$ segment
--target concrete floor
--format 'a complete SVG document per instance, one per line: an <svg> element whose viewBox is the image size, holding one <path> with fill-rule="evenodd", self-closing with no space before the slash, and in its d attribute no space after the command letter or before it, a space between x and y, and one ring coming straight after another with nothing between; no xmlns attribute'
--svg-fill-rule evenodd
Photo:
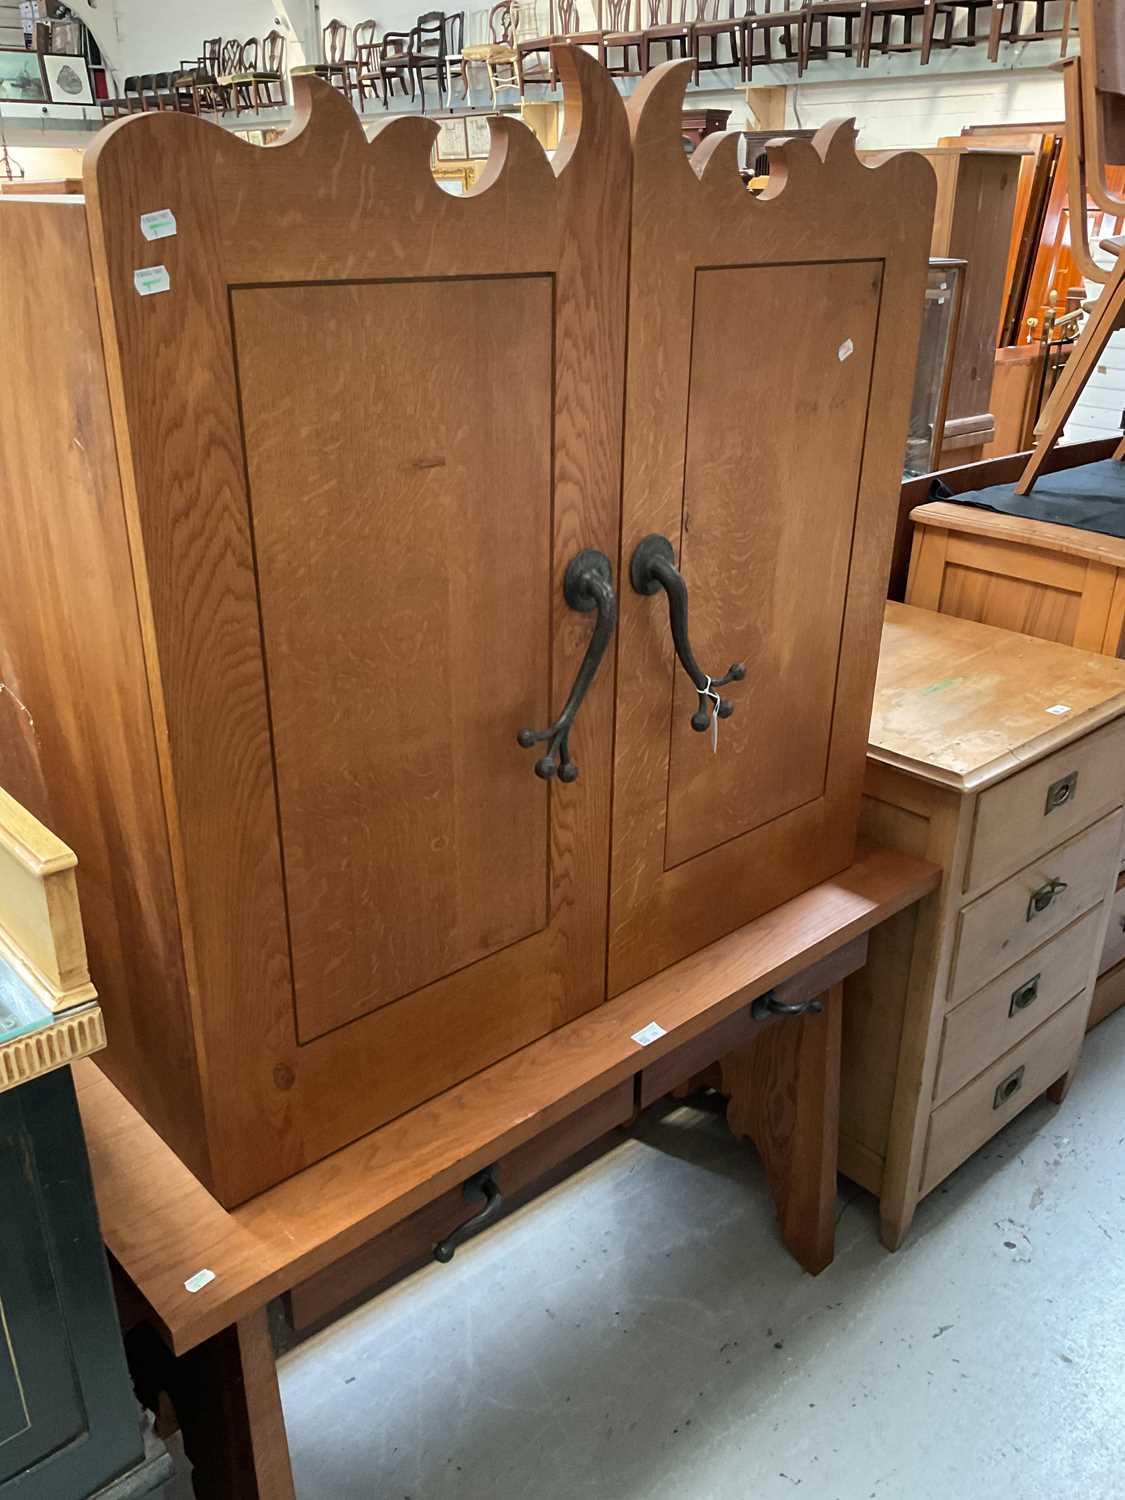
<svg viewBox="0 0 1125 1500"><path fill-rule="evenodd" d="M1091 1034L1079 1077L1061 1110L1038 1101L922 1205L903 1250L891 1257L878 1246L875 1201L842 1181L836 1262L816 1280L803 1274L780 1247L755 1153L733 1142L715 1117L684 1107L650 1124L459 1252L450 1267L430 1267L288 1353L280 1369L299 1500L790 1500L797 1491L813 1500L1119 1500L1125 1486L1125 1011Z"/></svg>

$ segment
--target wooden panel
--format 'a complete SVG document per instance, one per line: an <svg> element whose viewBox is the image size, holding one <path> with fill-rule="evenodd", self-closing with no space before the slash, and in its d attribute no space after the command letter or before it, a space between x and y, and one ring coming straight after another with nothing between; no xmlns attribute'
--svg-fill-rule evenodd
<svg viewBox="0 0 1125 1500"><path fill-rule="evenodd" d="M1125 878L1119 875L1116 890L1110 905L1110 911L1105 941L1098 966L1098 975L1101 976L1125 959Z"/></svg>
<svg viewBox="0 0 1125 1500"><path fill-rule="evenodd" d="M1066 644L1073 644L1079 609L1079 596L1074 593L979 569L949 563L944 572L938 608L941 612Z"/></svg>
<svg viewBox="0 0 1125 1500"><path fill-rule="evenodd" d="M1093 948L1098 936L1101 910L1095 909L1004 973L949 1013L945 1022L940 1063L934 1093L935 1103L941 1103L1033 1030L1087 986ZM1015 997L1026 999L1028 987L1033 986L1033 998L1013 1009Z"/></svg>
<svg viewBox="0 0 1125 1500"><path fill-rule="evenodd" d="M0 777L7 792L75 852L90 972L100 993L113 1048L99 1062L196 1172L207 1175L208 1160L174 885L147 672L158 667L143 642L120 487L83 203L4 198L0 200L0 298L7 338L20 357L0 361L0 484L4 513L0 568ZM50 317L32 289L51 283ZM183 386L168 397L182 408Z"/></svg>
<svg viewBox="0 0 1125 1500"><path fill-rule="evenodd" d="M1086 1022L1087 997L1078 996L941 1107L933 1114L920 1191L927 1194L963 1161L1070 1069L1079 1049ZM1015 1092L997 1107L995 1100L996 1090L1021 1067L1025 1070Z"/></svg>
<svg viewBox="0 0 1125 1500"><path fill-rule="evenodd" d="M431 1258L434 1245L459 1225L475 1210L458 1187L402 1221L350 1256L294 1287L289 1298L292 1325L300 1330L338 1310L346 1301ZM570 1157L631 1118L634 1112L633 1080L626 1080L602 1097L502 1158L494 1175L508 1200Z"/></svg>
<svg viewBox="0 0 1125 1500"><path fill-rule="evenodd" d="M676 672L672 703L665 866L672 867L794 811L825 795L843 626L882 276L879 264L858 262L836 265L813 262L774 267L701 270L696 278L680 562L691 598L691 642L699 660L711 663L747 662L746 684L729 690L738 703L734 716L721 725L719 753L689 724L699 696L684 672ZM789 447L769 442L760 425L745 423L746 409L764 411L776 402L784 410L799 409L818 440ZM746 368L745 349L756 342L764 303L774 297L793 309L784 340L759 341L752 367ZM816 610L798 581L811 575L818 579ZM802 691L792 693L793 672L799 662ZM748 436L754 442L754 463L746 464ZM822 462L825 450L834 454L830 475ZM797 496L815 496L815 504L794 505ZM849 339L855 352L840 358Z"/></svg>
<svg viewBox="0 0 1125 1500"><path fill-rule="evenodd" d="M960 917L958 949L950 985L951 1004L969 996L1003 970L1017 962L1080 915L1104 899L1116 874L1121 835L1120 809L1061 846L1053 850L965 908ZM1029 904L1032 894L1054 879L1067 883L1044 910L1029 916Z"/></svg>
<svg viewBox="0 0 1125 1500"><path fill-rule="evenodd" d="M623 582L618 646L619 692L615 755L609 993L614 994L841 868L852 858L894 506L898 487L924 290L933 193L932 173L921 160L904 154L871 169L857 162L848 126L824 127L814 141L788 140L777 151L769 188L759 198L745 193L735 163L734 136L708 136L689 161L677 134L689 63L669 63L649 72L628 103L635 146L621 574L644 536L658 532L670 540L682 562L691 592L690 632L704 671L718 675L745 654L749 674L725 691L737 706L721 727L717 756L689 727L683 673L673 656L666 599L637 594ZM801 641L824 643L840 618L839 592L810 597L807 570L794 554L811 512L832 518L820 557L831 575L831 590L843 586L842 624L823 659L811 660L764 622L801 620ZM752 771L740 777L734 798L723 795L730 749L749 768L756 718L787 725L785 743L767 747L770 767L785 765L788 780L776 796L771 772L751 791ZM757 361L746 361L761 327L786 328L763 355L773 376L759 387ZM854 291L860 306L830 305L824 290L838 282ZM883 263L877 323L871 326L874 264ZM869 408L880 415L865 431L862 459L851 446ZM824 739L825 684L836 690L827 746ZM868 264L868 282L837 269L844 261ZM758 416L748 422L723 417L748 401ZM838 443L829 460L805 469L806 457ZM840 538L841 514L854 507L854 532ZM753 327L747 321L747 295L758 293ZM770 505L759 528L755 508L763 494ZM705 352L715 368L702 370L692 350ZM701 836L692 824L693 807L707 823ZM771 476L776 493L758 489L759 476ZM853 373L871 367L869 389ZM792 276L780 269L795 262L806 269Z"/></svg>
<svg viewBox="0 0 1125 1500"><path fill-rule="evenodd" d="M1100 814L1125 800L1125 718L1081 739L981 793L978 801L972 848L965 876L965 890L985 888L1048 848L1052 848ZM1069 777L1076 778L1070 791Z"/></svg>
<svg viewBox="0 0 1125 1500"><path fill-rule="evenodd" d="M765 990L793 976L933 890L941 877L934 864L874 850L849 870L480 1074L229 1213L218 1204L100 1075L85 1062L76 1068L106 1244L158 1316L171 1346L179 1353L348 1253L493 1162L739 1009ZM183 1281L203 1265L216 1271L216 1280L198 1294L186 1292ZM666 1033L642 1049L632 1036L654 1020Z"/></svg>
<svg viewBox="0 0 1125 1500"><path fill-rule="evenodd" d="M963 791L981 789L1120 717L1125 710L1125 663L916 607L888 604L870 734L870 757L877 762L907 771L911 777ZM1047 709L1066 704L1066 714L1050 714Z"/></svg>
<svg viewBox="0 0 1125 1500"><path fill-rule="evenodd" d="M508 726L547 724L550 717L551 523L551 281L550 277L274 288L232 293L263 629L299 1036L309 1040L542 930L548 925L549 853L543 791ZM353 377L384 338L398 350L394 363L362 383ZM524 993L494 991L489 1006L524 1007ZM302 380L294 387L286 352L301 348ZM519 423L497 392L520 391Z"/></svg>
<svg viewBox="0 0 1125 1500"><path fill-rule="evenodd" d="M301 1045L296 1028L267 683L230 310L231 287L481 278L553 277L551 477L551 655L549 710L564 704L589 640L592 618L569 611L561 594L566 565L583 547L617 554L624 334L630 164L624 107L611 82L581 50L561 49L568 131L551 164L518 120L493 121L493 154L477 188L457 199L439 190L428 168L435 124L416 116L391 119L369 143L349 101L315 78L297 80L297 124L279 144L260 150L201 120L165 112L114 123L87 154L85 170L95 273L134 550L146 566L142 613L159 659L165 796L173 813L182 923L206 1063L213 1187L227 1203L245 1198L594 1005L603 997L613 686L608 660L584 704L571 744L581 780L553 786L533 781L533 758L516 746L521 692L496 681L491 723L478 729L508 749L540 800L536 856L549 818L551 874L549 924L539 938L513 944L443 980L440 1000L426 988ZM402 325L390 324L360 354L352 339L333 375L358 434L381 415L343 390L368 391L376 368L421 370ZM369 476L395 517L415 486L450 482L410 463ZM137 217L156 201L175 211L178 235L147 245L138 242ZM394 642L416 657L415 695L401 711L414 724L431 684L426 640ZM434 349L418 401L446 402L450 373ZM139 298L133 270L160 262L167 268L169 291ZM523 584L498 558L493 607ZM461 455L480 481L487 448L466 438ZM288 383L303 386L301 345L290 346ZM517 331L503 316L486 335L499 348ZM353 460L341 449L330 467L337 483ZM472 796L472 767L456 773ZM507 482L487 467L497 492Z"/></svg>

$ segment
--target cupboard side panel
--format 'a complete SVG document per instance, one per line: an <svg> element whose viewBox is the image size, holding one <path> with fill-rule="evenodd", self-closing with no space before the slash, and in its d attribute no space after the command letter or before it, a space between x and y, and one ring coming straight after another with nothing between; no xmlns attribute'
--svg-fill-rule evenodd
<svg viewBox="0 0 1125 1500"><path fill-rule="evenodd" d="M0 203L0 300L9 348L19 356L0 361L0 501L4 542L0 552L0 784L74 849L90 971L105 1014L110 1047L96 1061L200 1178L209 1176L202 1108L152 717L91 274L85 212L82 202ZM50 317L32 289L50 284Z"/></svg>

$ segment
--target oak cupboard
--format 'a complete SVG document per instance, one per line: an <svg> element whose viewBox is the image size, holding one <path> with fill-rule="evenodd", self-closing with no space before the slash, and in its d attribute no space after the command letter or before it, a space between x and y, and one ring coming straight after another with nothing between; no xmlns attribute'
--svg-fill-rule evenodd
<svg viewBox="0 0 1125 1500"><path fill-rule="evenodd" d="M257 149L200 120L168 114L116 122L87 153L85 198L0 203L0 305L25 358L0 370L0 467L9 544L0 555L0 778L78 851L93 975L106 1004L109 1076L221 1201L236 1204L531 1042L850 864L934 194L931 169L908 155L861 167L846 128L787 145L760 200L741 190L732 137L709 137L688 163L679 142L685 64L654 70L626 108L601 68L578 49L559 48L568 129L551 164L519 122L499 119L483 180L464 198L443 194L428 171L432 121L392 118L369 144L347 102L314 80L299 80L298 124L281 143ZM53 323L42 327L29 288L62 265ZM741 420L747 398L773 404L777 419L750 432ZM146 238L147 216L168 210L175 233Z"/></svg>

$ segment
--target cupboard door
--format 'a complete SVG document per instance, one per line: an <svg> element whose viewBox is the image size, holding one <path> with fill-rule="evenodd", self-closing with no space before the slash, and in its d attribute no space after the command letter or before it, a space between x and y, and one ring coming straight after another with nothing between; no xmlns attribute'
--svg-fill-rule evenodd
<svg viewBox="0 0 1125 1500"><path fill-rule="evenodd" d="M434 124L417 117L390 119L369 144L350 106L333 90L305 80L302 126L275 148L251 148L212 126L168 116L127 123L103 137L93 165L94 264L120 397L117 411L143 565L157 716L166 720L168 798L205 1069L214 1191L235 1203L604 1000L614 659L609 652L579 712L570 744L579 779L539 780L517 731L543 728L564 706L596 621L564 600L566 567L584 548L618 556L629 149L625 110L610 82L583 53L562 53L570 131L551 164L521 123L494 119L493 157L480 188L460 199L441 192L428 170ZM137 216L156 205L174 210L177 235L145 245ZM159 261L168 290L139 297L132 271Z"/></svg>
<svg viewBox="0 0 1125 1500"><path fill-rule="evenodd" d="M858 163L848 125L827 126L813 143L791 142L775 154L770 186L759 200L744 191L735 169L733 137L711 136L688 162L672 145L686 69L676 63L652 73L630 101L634 156L611 910L610 994L618 992L848 866L852 856L933 206L933 171L918 157L897 156L875 170ZM692 725L712 712L675 656L664 589L638 594L627 579L636 548L654 533L663 537L688 594L687 637L700 670L718 679L737 663L746 676L720 688L735 710L702 733Z"/></svg>

